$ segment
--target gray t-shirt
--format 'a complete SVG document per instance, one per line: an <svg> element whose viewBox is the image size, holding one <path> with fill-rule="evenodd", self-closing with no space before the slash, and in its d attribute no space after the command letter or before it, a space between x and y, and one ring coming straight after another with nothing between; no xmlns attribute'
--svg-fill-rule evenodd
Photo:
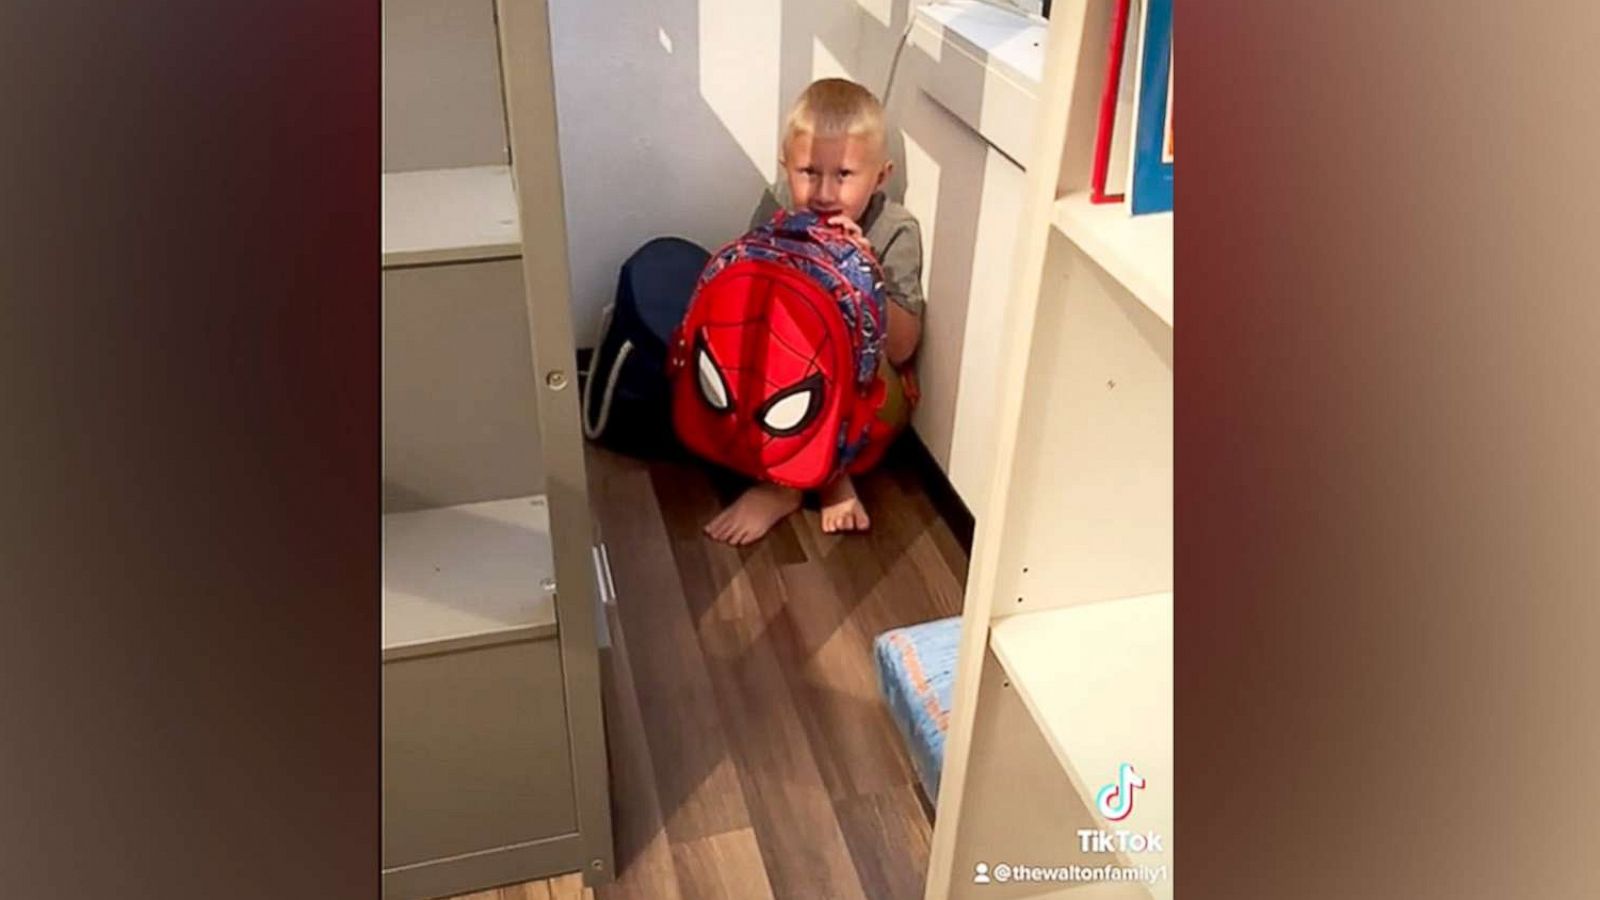
<svg viewBox="0 0 1600 900"><path fill-rule="evenodd" d="M858 224L877 257L884 274L888 298L906 311L920 318L924 310L925 302L921 284L922 244L919 223L910 211L901 204L888 199L882 191L874 193ZM751 229L767 222L778 209L788 205L789 194L786 182L781 181L766 191L749 225Z"/></svg>

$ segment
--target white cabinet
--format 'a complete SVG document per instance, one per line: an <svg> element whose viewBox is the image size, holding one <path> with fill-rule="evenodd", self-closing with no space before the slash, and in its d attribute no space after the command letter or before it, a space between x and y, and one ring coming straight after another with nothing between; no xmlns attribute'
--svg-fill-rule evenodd
<svg viewBox="0 0 1600 900"><path fill-rule="evenodd" d="M996 391L993 474L976 533L963 618L962 643L926 893L927 898L999 897L1172 897L1172 628L1173 216L1131 216L1121 206L1093 206L1085 201L1111 0L1055 6L1046 47L1044 79L1032 130L1034 141ZM1144 870L1148 882L1063 880L1060 868ZM1045 881L1018 879L1018 866L1044 867Z"/></svg>

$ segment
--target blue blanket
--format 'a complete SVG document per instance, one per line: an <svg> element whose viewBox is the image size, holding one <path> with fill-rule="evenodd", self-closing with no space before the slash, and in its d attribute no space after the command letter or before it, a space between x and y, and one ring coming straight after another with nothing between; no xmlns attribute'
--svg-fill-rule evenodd
<svg viewBox="0 0 1600 900"><path fill-rule="evenodd" d="M879 683L890 713L906 743L915 770L930 803L936 803L948 727L961 627L960 616L889 630L874 641L874 655Z"/></svg>

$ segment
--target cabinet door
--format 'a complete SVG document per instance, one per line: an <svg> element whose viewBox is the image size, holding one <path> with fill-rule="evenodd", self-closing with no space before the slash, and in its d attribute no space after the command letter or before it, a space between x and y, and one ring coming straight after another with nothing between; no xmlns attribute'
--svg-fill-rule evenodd
<svg viewBox="0 0 1600 900"><path fill-rule="evenodd" d="M588 499L578 395L563 192L559 154L547 0L496 0L509 141L523 247L523 279L530 329L540 437L557 582L557 615L577 787L578 827L590 852L589 878L593 882L609 880L614 872L604 730L601 703L593 532Z"/></svg>
<svg viewBox="0 0 1600 900"><path fill-rule="evenodd" d="M383 868L388 869L526 843L567 834L576 829L575 798L558 648L552 639L508 643L391 661L383 666L383 757L384 803Z"/></svg>

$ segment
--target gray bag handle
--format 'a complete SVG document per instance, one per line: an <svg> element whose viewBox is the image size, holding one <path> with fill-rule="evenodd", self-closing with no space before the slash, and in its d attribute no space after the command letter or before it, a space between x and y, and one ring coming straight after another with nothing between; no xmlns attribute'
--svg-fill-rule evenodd
<svg viewBox="0 0 1600 900"><path fill-rule="evenodd" d="M595 346L586 375L582 399L582 423L585 437L595 441L604 430L608 422L616 385L625 362L633 348L630 341L624 341L608 373L602 395L600 408L596 415L596 421L590 422L590 396L596 385L595 377L598 366L601 347L613 316L614 305L607 305L603 310Z"/></svg>

